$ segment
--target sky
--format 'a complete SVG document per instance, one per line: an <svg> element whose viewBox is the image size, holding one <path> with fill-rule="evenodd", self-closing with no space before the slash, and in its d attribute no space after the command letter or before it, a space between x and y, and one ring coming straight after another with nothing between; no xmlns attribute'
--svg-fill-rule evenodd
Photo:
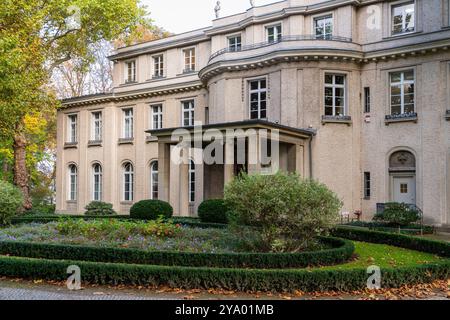
<svg viewBox="0 0 450 320"><path fill-rule="evenodd" d="M181 33L210 26L215 17L214 8L216 4L217 0L140 0L143 4L147 5L150 12L150 17L154 20L154 24L172 33ZM220 16L222 17L242 12L250 8L250 0L221 0L221 7ZM276 0L255 0L255 6L264 5L270 3L279 2Z"/></svg>

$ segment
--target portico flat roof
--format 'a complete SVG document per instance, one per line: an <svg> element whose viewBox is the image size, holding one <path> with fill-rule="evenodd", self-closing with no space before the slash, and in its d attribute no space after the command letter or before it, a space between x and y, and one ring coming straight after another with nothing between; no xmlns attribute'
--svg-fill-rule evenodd
<svg viewBox="0 0 450 320"><path fill-rule="evenodd" d="M316 130L312 129L304 129L291 127L268 121L264 120L244 120L246 121L228 122L224 123L210 124L201 126L203 132L210 129L274 129L281 131L279 132L285 134L302 138L307 138L312 137L316 135ZM146 132L156 137L166 137L171 135L174 131L178 129L182 129L193 132L198 127L194 126L188 126L184 127L178 127L158 129L147 130Z"/></svg>

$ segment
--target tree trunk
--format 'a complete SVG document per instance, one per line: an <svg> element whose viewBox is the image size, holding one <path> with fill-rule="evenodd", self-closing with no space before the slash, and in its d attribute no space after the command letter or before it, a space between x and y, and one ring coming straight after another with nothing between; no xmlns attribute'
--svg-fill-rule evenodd
<svg viewBox="0 0 450 320"><path fill-rule="evenodd" d="M13 148L14 152L14 184L22 191L24 199L23 210L28 210L32 208L32 204L29 189L29 177L27 168L26 163L26 139L23 133L16 133L14 140Z"/></svg>

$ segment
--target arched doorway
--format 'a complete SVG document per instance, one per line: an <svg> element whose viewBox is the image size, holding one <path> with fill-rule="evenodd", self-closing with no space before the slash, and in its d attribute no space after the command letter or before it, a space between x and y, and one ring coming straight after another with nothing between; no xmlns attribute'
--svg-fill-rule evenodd
<svg viewBox="0 0 450 320"><path fill-rule="evenodd" d="M408 151L404 150L395 152L389 157L389 171L391 191L391 201L395 202L411 204L416 204L416 160L414 155Z"/></svg>

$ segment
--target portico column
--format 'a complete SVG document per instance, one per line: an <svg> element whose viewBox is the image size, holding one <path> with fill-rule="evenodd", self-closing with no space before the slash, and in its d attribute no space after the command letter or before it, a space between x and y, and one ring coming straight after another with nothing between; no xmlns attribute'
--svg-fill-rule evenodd
<svg viewBox="0 0 450 320"><path fill-rule="evenodd" d="M248 148L247 152L248 166L248 174L253 174L262 172L261 171L261 167L259 159L259 138L257 130L248 130Z"/></svg>
<svg viewBox="0 0 450 320"><path fill-rule="evenodd" d="M184 216L189 216L189 147L182 147L181 162L179 166L179 215Z"/></svg>
<svg viewBox="0 0 450 320"><path fill-rule="evenodd" d="M158 163L158 185L159 199L170 203L170 145L162 142L161 142L158 145L158 154L159 158Z"/></svg>
<svg viewBox="0 0 450 320"><path fill-rule="evenodd" d="M234 177L234 139L227 139L224 144L225 152L224 174L224 185L225 185L231 181Z"/></svg>

